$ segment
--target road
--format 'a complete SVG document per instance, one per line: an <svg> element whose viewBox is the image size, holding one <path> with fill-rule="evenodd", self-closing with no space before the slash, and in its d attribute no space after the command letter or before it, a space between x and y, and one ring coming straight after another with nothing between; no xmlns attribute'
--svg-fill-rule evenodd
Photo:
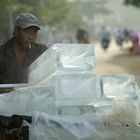
<svg viewBox="0 0 140 140"><path fill-rule="evenodd" d="M127 51L128 45L131 45L129 44L125 44L124 49L125 50L121 50L118 46L117 47L114 41L112 41L109 48L106 53L103 51L100 46L99 43L95 44L95 66L94 73L99 74L130 74L134 75L139 86L140 88L140 55L135 56L131 54Z"/></svg>

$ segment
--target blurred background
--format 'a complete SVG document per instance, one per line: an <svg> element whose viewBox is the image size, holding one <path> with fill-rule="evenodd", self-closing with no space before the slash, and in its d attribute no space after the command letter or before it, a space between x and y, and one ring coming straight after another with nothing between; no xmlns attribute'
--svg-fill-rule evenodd
<svg viewBox="0 0 140 140"><path fill-rule="evenodd" d="M140 10L140 0L1 0L0 11L0 43L4 42L11 37L13 31L14 21L15 17L22 12L30 12L38 17L39 21L42 26L42 28L38 35L37 41L45 44L49 47L55 43L77 43L77 32L80 28L86 32L86 38L88 42L94 44L95 50L96 60L95 72L101 74L106 74L129 73L134 75L140 85L140 71L139 73L140 65L140 55L130 54L131 50L129 49L133 44L133 40L129 37L129 33L134 33L139 39L140 25L140 20L139 16ZM104 37L108 37L107 40L104 41Z"/></svg>
<svg viewBox="0 0 140 140"><path fill-rule="evenodd" d="M140 30L139 24L140 22L139 14L140 10L139 5L140 7L140 0L116 0L118 1L110 0L1 0L0 11L0 42L4 41L11 36L14 24L14 20L17 15L22 12L30 12L34 14L38 17L42 27L38 40L48 45L50 45L55 42L60 42L64 41L76 42L75 34L78 29L81 28L85 29L89 34L91 43L92 42L96 41L100 38L98 34L102 25L106 26L111 32L117 26L118 26L139 32Z"/></svg>

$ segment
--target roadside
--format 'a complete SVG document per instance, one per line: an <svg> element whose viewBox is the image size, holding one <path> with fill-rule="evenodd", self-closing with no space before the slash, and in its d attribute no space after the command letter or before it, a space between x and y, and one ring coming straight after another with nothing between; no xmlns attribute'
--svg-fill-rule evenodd
<svg viewBox="0 0 140 140"><path fill-rule="evenodd" d="M126 45L124 50L122 50L117 46L116 45L112 40L110 48L105 52L103 51L98 43L96 44L95 45L95 66L94 73L99 74L130 74L134 75L139 86L140 86L140 55L135 56L131 54L127 51L125 50L127 49Z"/></svg>

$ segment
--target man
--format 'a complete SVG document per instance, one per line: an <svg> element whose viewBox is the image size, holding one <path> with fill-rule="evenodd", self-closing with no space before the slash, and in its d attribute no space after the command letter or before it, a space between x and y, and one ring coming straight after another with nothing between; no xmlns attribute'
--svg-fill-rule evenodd
<svg viewBox="0 0 140 140"><path fill-rule="evenodd" d="M100 34L100 38L101 46L104 51L107 51L108 48L110 43L110 33L105 26L102 26L101 29Z"/></svg>
<svg viewBox="0 0 140 140"><path fill-rule="evenodd" d="M76 36L77 41L78 39L78 43L83 44L88 44L89 42L89 35L87 31L83 29L79 28L77 31Z"/></svg>
<svg viewBox="0 0 140 140"><path fill-rule="evenodd" d="M14 30L13 33L13 37L6 42L6 43L1 46L0 47L0 84L20 83L27 83L28 81L28 69L29 65L47 49L48 48L44 45L36 43L35 42L37 35L38 30L40 30L40 27L38 23L38 19L33 15L29 13L23 13L16 17Z"/></svg>
<svg viewBox="0 0 140 140"><path fill-rule="evenodd" d="M140 53L140 49L139 38L139 34L138 33L134 31L130 31L129 36L128 36L130 40L132 43L132 45L129 49L130 52L135 55L139 55Z"/></svg>

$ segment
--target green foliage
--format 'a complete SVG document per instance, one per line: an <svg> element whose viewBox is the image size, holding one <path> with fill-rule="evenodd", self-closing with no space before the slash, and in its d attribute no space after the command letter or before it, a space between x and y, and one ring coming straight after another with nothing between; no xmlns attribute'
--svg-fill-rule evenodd
<svg viewBox="0 0 140 140"><path fill-rule="evenodd" d="M5 31L9 30L9 26L12 26L13 23L15 18L19 13L24 12L30 12L34 14L38 17L40 22L42 25L55 26L59 28L62 28L63 25L67 23L67 19L71 24L73 22L76 14L74 14L71 12L71 8L69 2L66 0L37 0L39 1L33 0L1 0L0 11L0 20L2 21L0 26L1 26L0 28L5 30ZM81 17L77 18L80 19L80 18Z"/></svg>
<svg viewBox="0 0 140 140"><path fill-rule="evenodd" d="M125 0L124 3L126 5L131 5L139 8L140 6L140 0Z"/></svg>
<svg viewBox="0 0 140 140"><path fill-rule="evenodd" d="M9 32L9 29L10 31L14 22L14 19L17 15L18 14L23 11L31 11L31 7L25 4L22 4L18 1L20 0L1 0L0 11L0 22L1 20L0 29L2 33L2 31L5 32Z"/></svg>
<svg viewBox="0 0 140 140"><path fill-rule="evenodd" d="M89 21L85 21L84 17L89 20L90 19L94 18L94 15L98 13L107 14L111 12L103 6L106 2L106 0L102 1L103 0L98 0L94 2L90 1L86 1L77 0L73 1L63 0L1 0L0 11L0 20L1 22L0 27L0 31L7 32L12 29L12 28L14 24L14 20L17 15L22 12L30 12L37 16L41 24L46 26L46 25L50 27L60 31L64 30L75 31L81 26L85 26L88 22Z"/></svg>

